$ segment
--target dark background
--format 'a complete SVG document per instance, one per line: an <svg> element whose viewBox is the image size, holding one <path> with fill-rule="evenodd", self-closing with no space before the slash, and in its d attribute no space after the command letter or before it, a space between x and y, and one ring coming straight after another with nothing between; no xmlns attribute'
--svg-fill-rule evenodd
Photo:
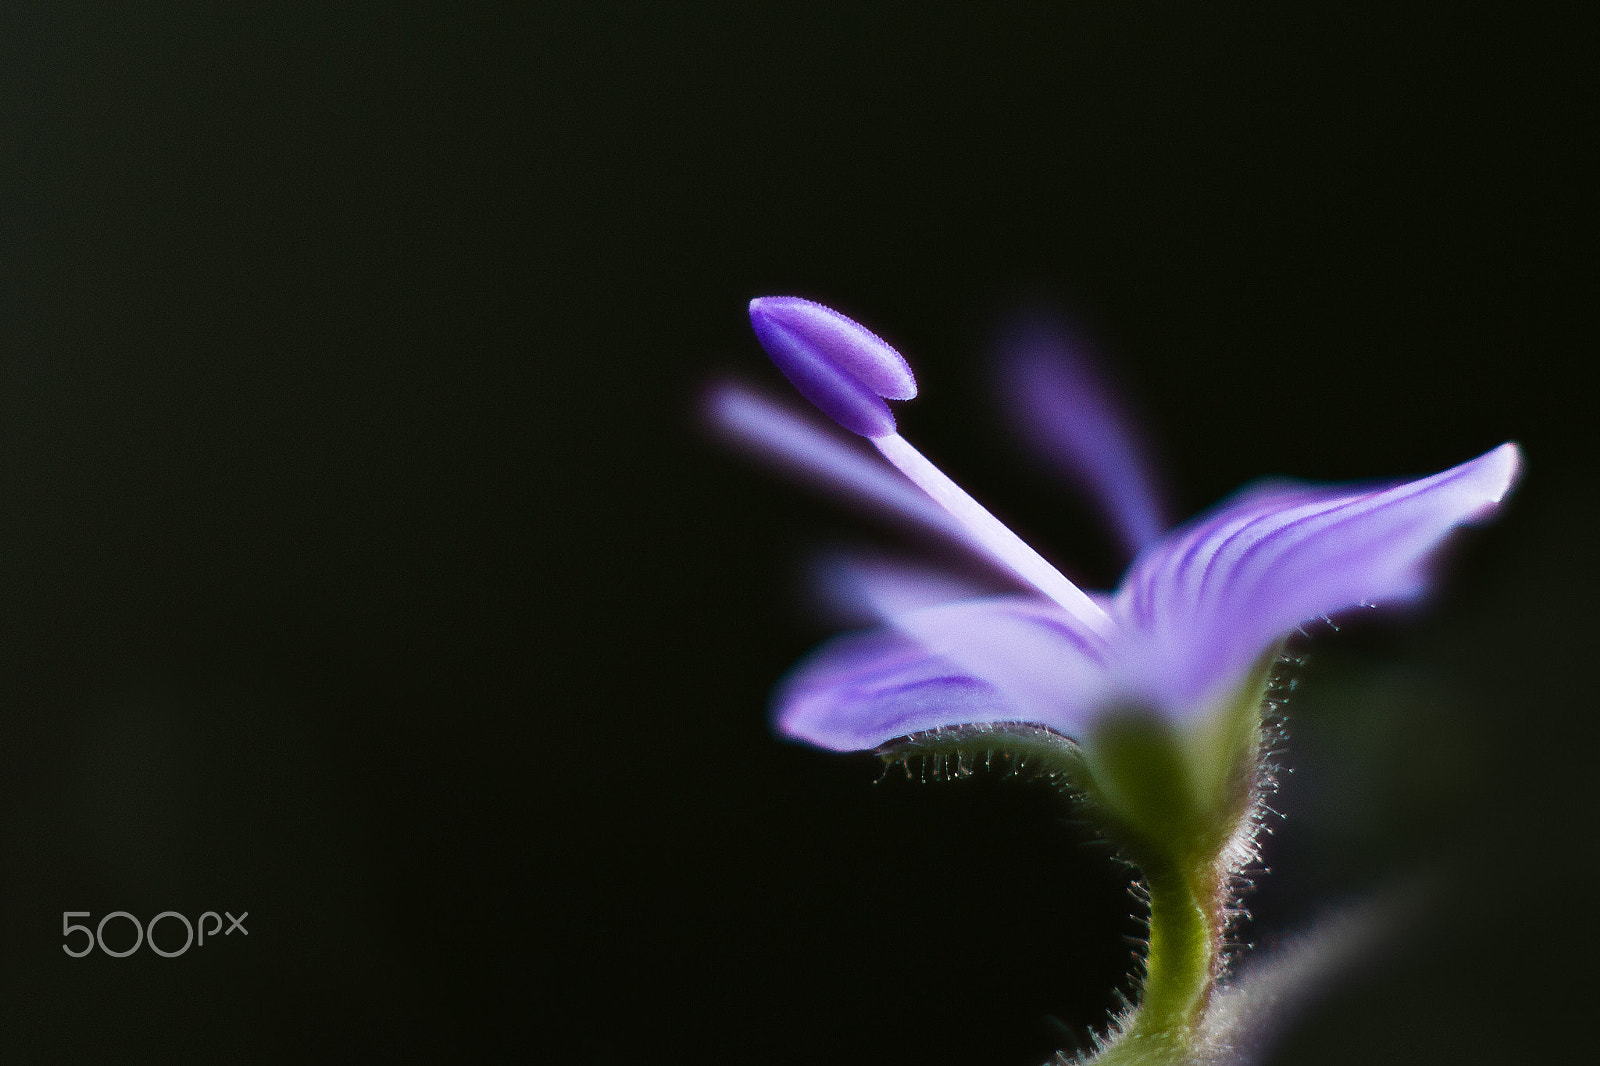
<svg viewBox="0 0 1600 1066"><path fill-rule="evenodd" d="M1291 714L1283 811L1246 937L1266 942L1331 906L1428 873L1439 890L1401 938L1296 1025L1276 1063L1559 1061L1592 1000L1593 773L1594 431L1593 25L1580 6L932 4L6 5L0 28L5 111L0 242L0 1043L15 1061L434 1058L580 1062L1037 1063L1103 1021L1129 968L1127 877L1047 790L989 776L950 786L874 780L876 763L777 743L764 722L770 683L826 630L802 611L795 567L814 544L889 535L717 450L695 426L699 389L727 370L775 384L743 320L750 296L794 292L834 303L885 331L913 360L925 394L900 417L906 434L1091 585L1113 583L1118 564L1085 511L1011 445L985 388L984 336L1016 299L1052 298L1088 322L1150 417L1185 514L1269 472L1330 479L1426 474L1515 438L1527 448L1527 479L1499 525L1465 539L1434 607L1402 628L1365 623L1316 633ZM174 959L63 955L60 912L248 911L247 929Z"/></svg>

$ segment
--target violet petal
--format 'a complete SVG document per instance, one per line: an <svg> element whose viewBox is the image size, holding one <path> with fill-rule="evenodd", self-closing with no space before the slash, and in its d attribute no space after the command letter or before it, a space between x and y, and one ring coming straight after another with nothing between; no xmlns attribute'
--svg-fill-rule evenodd
<svg viewBox="0 0 1600 1066"><path fill-rule="evenodd" d="M1020 415L1018 427L1029 444L1049 459L1100 507L1130 558L1157 541L1168 524L1162 492L1148 448L1118 391L1105 379L1090 348L1065 327L1042 317L1019 322L1003 338L1000 345L1000 384L1006 411Z"/></svg>
<svg viewBox="0 0 1600 1066"><path fill-rule="evenodd" d="M1046 726L1069 736L1078 736L1106 704L1112 681L1101 639L1056 605L1039 598L1010 596L960 602L902 614L887 628L837 639L817 650L780 687L776 702L778 728L789 736L836 750L871 748L908 733L953 726L1014 721Z"/></svg>
<svg viewBox="0 0 1600 1066"><path fill-rule="evenodd" d="M926 652L914 642L886 629L837 637L810 654L782 681L774 697L774 723L779 733L832 751L874 750L894 738L956 724L1005 721L1017 717L993 685L965 673L949 661Z"/></svg>
<svg viewBox="0 0 1600 1066"><path fill-rule="evenodd" d="M816 600L828 616L847 626L875 625L916 610L994 595L998 590L941 569L885 556L835 550L817 554L809 569Z"/></svg>
<svg viewBox="0 0 1600 1066"><path fill-rule="evenodd" d="M846 437L831 426L804 415L752 388L724 381L709 389L704 404L705 419L727 442L753 456L772 463L804 481L893 521L907 521L957 544L981 560L990 558L963 524L854 437Z"/></svg>
<svg viewBox="0 0 1600 1066"><path fill-rule="evenodd" d="M1418 597L1427 586L1427 561L1454 528L1487 516L1515 482L1520 461L1517 446L1508 443L1476 459L1427 478L1381 487L1270 484L1249 489L1158 544L1135 562L1118 593L1118 619L1125 630L1118 650L1126 663L1138 663L1137 680L1146 697L1178 716L1200 713L1276 641L1302 623L1364 604L1399 604Z"/></svg>

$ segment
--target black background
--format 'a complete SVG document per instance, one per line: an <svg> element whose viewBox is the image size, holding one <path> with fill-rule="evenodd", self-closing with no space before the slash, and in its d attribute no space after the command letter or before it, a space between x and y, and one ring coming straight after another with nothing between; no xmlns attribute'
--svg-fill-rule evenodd
<svg viewBox="0 0 1600 1066"><path fill-rule="evenodd" d="M1129 968L1127 877L1046 791L990 775L952 786L874 780L876 763L777 743L764 722L770 683L825 631L800 608L797 562L820 542L894 538L716 449L695 425L700 388L725 371L775 383L743 319L750 296L793 292L835 303L891 336L917 367L924 397L901 411L906 435L1090 585L1114 582L1117 562L1084 510L1012 446L985 389L984 336L1018 298L1059 300L1091 325L1155 427L1184 514L1265 473L1336 479L1429 473L1515 438L1527 448L1526 481L1499 525L1465 539L1432 610L1406 624L1316 631L1290 720L1289 775L1248 938L1269 941L1328 906L1428 873L1439 890L1402 938L1299 1022L1274 1062L1556 1062L1592 999L1593 773L1594 432L1592 22L1570 6L929 4L8 5L0 20L5 118L0 277L0 1042L16 1060L430 1058L587 1062L1036 1063L1103 1021ZM248 929L173 959L63 955L60 912L249 910Z"/></svg>

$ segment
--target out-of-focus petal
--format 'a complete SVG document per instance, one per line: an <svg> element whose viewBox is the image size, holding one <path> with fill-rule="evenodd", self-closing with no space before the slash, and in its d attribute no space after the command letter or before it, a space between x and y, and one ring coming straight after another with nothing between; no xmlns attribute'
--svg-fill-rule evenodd
<svg viewBox="0 0 1600 1066"><path fill-rule="evenodd" d="M1111 683L1103 639L1054 603L1039 598L1008 596L954 603L898 615L887 628L865 635L853 635L824 645L780 687L777 703L778 726L785 734L838 750L874 747L908 733L953 726L1014 721L1044 726L1075 737L1106 707Z"/></svg>
<svg viewBox="0 0 1600 1066"><path fill-rule="evenodd" d="M912 640L886 629L837 637L812 653L780 684L774 699L774 724L784 736L835 751L872 750L896 738L949 725L1007 721L1017 716L994 686L961 671L954 663L929 653Z"/></svg>
<svg viewBox="0 0 1600 1066"><path fill-rule="evenodd" d="M1508 443L1472 461L1420 480L1380 487L1273 484L1249 489L1138 558L1119 592L1118 620L1128 631L1120 641L1123 660L1138 663L1146 696L1177 713L1203 713L1220 689L1234 683L1267 648L1299 624L1362 604L1384 605L1406 602L1426 591L1428 561L1453 528L1486 517L1514 483L1520 462L1517 446Z"/></svg>
<svg viewBox="0 0 1600 1066"><path fill-rule="evenodd" d="M754 389L733 382L720 382L709 388L704 405L705 418L724 440L749 454L773 463L805 481L893 520L908 520L974 551L973 539L962 524L856 438L842 434L771 399Z"/></svg>
<svg viewBox="0 0 1600 1066"><path fill-rule="evenodd" d="M831 551L814 558L810 571L819 606L843 625L877 625L912 611L992 595L999 591L994 585L985 586L940 569L884 556Z"/></svg>
<svg viewBox="0 0 1600 1066"><path fill-rule="evenodd" d="M1148 449L1119 394L1106 381L1090 348L1063 324L1039 316L1018 321L1002 336L999 347L1000 382L1007 411L1019 415L1017 426L1031 445L1050 460L1099 506L1131 558L1154 543L1168 526L1161 490Z"/></svg>
<svg viewBox="0 0 1600 1066"><path fill-rule="evenodd" d="M713 384L706 392L702 407L704 421L721 439L753 457L769 462L800 480L897 524L907 522L963 549L968 556L1003 577L1006 587L1018 581L1016 569L973 533L969 527L876 453L868 451L856 440L745 385L726 381ZM1089 598L1102 610L1107 607L1102 598L1090 593Z"/></svg>
<svg viewBox="0 0 1600 1066"><path fill-rule="evenodd" d="M1018 719L1046 726L1074 736L1087 721L1094 704L1106 695L1109 653L1103 637L1057 605L1040 597L1002 596L949 604L896 616L890 624L930 653L946 658L973 676L983 678L997 688L1015 708Z"/></svg>

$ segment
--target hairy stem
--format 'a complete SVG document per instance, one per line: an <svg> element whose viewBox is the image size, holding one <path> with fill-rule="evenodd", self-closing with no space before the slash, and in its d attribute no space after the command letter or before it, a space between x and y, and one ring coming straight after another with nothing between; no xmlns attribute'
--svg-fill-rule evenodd
<svg viewBox="0 0 1600 1066"><path fill-rule="evenodd" d="M1170 869L1148 872L1146 882L1150 900L1149 948L1139 1006L1121 1022L1108 1047L1089 1061L1098 1066L1172 1066L1186 1061L1218 973L1224 901L1217 870L1208 868L1191 870Z"/></svg>

